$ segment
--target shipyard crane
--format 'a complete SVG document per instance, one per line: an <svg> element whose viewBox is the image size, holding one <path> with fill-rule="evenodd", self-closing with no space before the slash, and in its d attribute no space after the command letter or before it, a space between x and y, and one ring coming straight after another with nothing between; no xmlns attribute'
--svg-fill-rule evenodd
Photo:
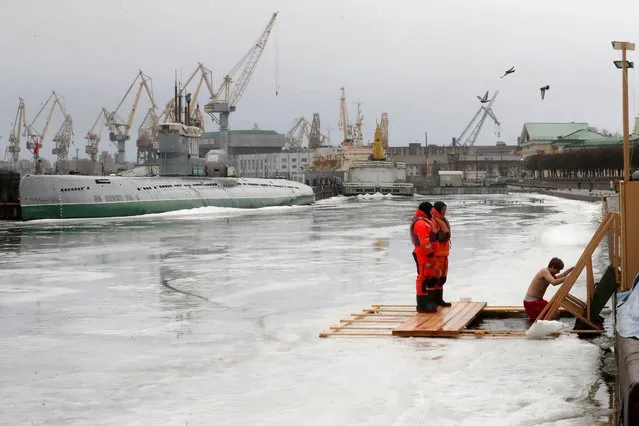
<svg viewBox="0 0 639 426"><path fill-rule="evenodd" d="M7 149L10 154L10 158L13 164L13 167L17 168L18 166L20 149L20 140L22 129L26 124L26 117L25 119L26 109L25 104L22 98L19 98L19 104L11 133L9 136Z"/></svg>
<svg viewBox="0 0 639 426"><path fill-rule="evenodd" d="M285 136L285 143L284 150L294 150L302 148L304 139L305 137L309 138L310 134L310 130L311 126L305 117L300 117L295 119L291 128Z"/></svg>
<svg viewBox="0 0 639 426"><path fill-rule="evenodd" d="M145 165L157 163L158 159L158 141L159 121L154 107L150 107L146 115L138 129L138 138L136 142L137 146L137 164L141 165Z"/></svg>
<svg viewBox="0 0 639 426"><path fill-rule="evenodd" d="M36 164L36 174L40 173L39 164L39 153L46 135L54 111L57 105L65 120L68 115L61 98L54 90L52 92L39 111L31 123L25 126L24 134L27 138L26 147L32 152L34 160ZM42 131L40 132L36 129L34 125L40 115L45 109L51 102L51 106Z"/></svg>
<svg viewBox="0 0 639 426"><path fill-rule="evenodd" d="M179 90L178 96L183 96L186 89L199 72L200 77L198 81L195 89L191 94L191 99L189 105L190 116L189 121L190 124L204 130L204 120L199 106L198 97L203 84L205 84L211 98L215 97L215 93L212 81L212 72L206 67L202 63L198 62L198 66ZM159 122L166 121L176 120L175 108L176 102L175 95L167 104L158 118Z"/></svg>
<svg viewBox="0 0 639 426"><path fill-rule="evenodd" d="M53 138L54 146L52 153L57 156L55 167L56 174L67 174L69 170L68 157L68 153L72 138L74 134L71 114L67 114L60 128Z"/></svg>
<svg viewBox="0 0 639 426"><path fill-rule="evenodd" d="M338 124L338 128L342 131L343 138L342 145L351 144L353 139L353 128L351 123L349 120L348 111L346 101L345 92L345 88L341 86L340 90L341 94L340 99L340 119Z"/></svg>
<svg viewBox="0 0 639 426"><path fill-rule="evenodd" d="M452 146L468 147L473 146L487 117L490 116L493 120L498 129L501 124L492 110L492 106L499 92L500 91L496 91L490 100L487 105L481 105L475 115L458 138L454 138ZM473 129L468 133L471 128Z"/></svg>
<svg viewBox="0 0 639 426"><path fill-rule="evenodd" d="M229 117L230 113L235 111L237 104L245 90L252 75L262 54L277 16L279 12L275 12L272 16L256 43L232 69L223 79L222 83L215 95L208 104L205 105L204 109L219 126L220 130L225 133L229 128ZM243 65L244 66L241 73L232 90L231 89L232 77ZM218 118L215 114L219 114Z"/></svg>
<svg viewBox="0 0 639 426"><path fill-rule="evenodd" d="M85 138L87 141L85 148L85 152L90 158L93 164L97 163L97 155L99 151L99 145L104 128L107 123L109 119L109 112L103 107L102 107L99 114L94 123L92 127L85 136Z"/></svg>
<svg viewBox="0 0 639 426"><path fill-rule="evenodd" d="M361 104L359 101L356 103L357 109L357 113L355 123L353 127L353 133L352 138L353 142L353 146L358 148L363 146L363 116L361 108Z"/></svg>
<svg viewBox="0 0 639 426"><path fill-rule="evenodd" d="M389 146L388 144L389 142L389 127L388 114L385 112L381 114L380 127L382 144L384 149L387 150Z"/></svg>
<svg viewBox="0 0 639 426"><path fill-rule="evenodd" d="M320 130L320 120L319 113L314 113L312 121L308 139L309 139L309 145L308 145L310 149L315 149L321 146L322 142Z"/></svg>
<svg viewBox="0 0 639 426"><path fill-rule="evenodd" d="M107 123L109 127L109 137L112 143L117 143L118 152L116 156L116 163L122 164L125 159L125 142L130 139L130 131L139 101L143 90L146 91L151 103L151 108L157 108L155 104L152 88L151 78L139 70L138 74L118 105L109 115ZM126 122L122 120L118 113L120 108L137 83L138 87L132 107Z"/></svg>
<svg viewBox="0 0 639 426"><path fill-rule="evenodd" d="M473 118L466 127L458 138L453 138L452 145L454 147L460 147L453 154L449 155L450 159L454 163L460 159L464 159L468 152L468 148L474 146L480 132L487 117L490 116L497 127L497 135L499 135L499 131L500 123L493 111L492 106L499 92L500 91L496 91L490 100L486 105L482 104Z"/></svg>
<svg viewBox="0 0 639 426"><path fill-rule="evenodd" d="M320 126L320 118L319 113L314 113L309 134L309 149L315 149L324 146L330 146L330 139L325 135L321 133Z"/></svg>

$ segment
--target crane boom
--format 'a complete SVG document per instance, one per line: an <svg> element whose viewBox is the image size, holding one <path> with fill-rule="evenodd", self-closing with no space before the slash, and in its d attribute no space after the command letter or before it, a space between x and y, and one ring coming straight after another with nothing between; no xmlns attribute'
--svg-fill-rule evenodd
<svg viewBox="0 0 639 426"><path fill-rule="evenodd" d="M23 126L26 126L25 112L26 108L23 99L19 97L19 104L11 133L8 141L9 143L8 150L11 154L11 159L14 164L14 167L16 167L19 160L20 146L20 142L21 130Z"/></svg>
<svg viewBox="0 0 639 426"><path fill-rule="evenodd" d="M85 153L89 155L93 164L97 161L97 156L99 148L99 144L103 130L109 118L109 114L107 110L103 107L102 107L98 116L93 124L92 128L86 133L85 138L87 141L85 148Z"/></svg>
<svg viewBox="0 0 639 426"><path fill-rule="evenodd" d="M478 110L473 118L467 125L459 137L454 140L454 146L473 146L484 123L487 116L491 117L497 126L500 126L500 123L492 110L492 106L499 92L500 91L496 91L486 106L482 105ZM465 141L464 138L474 123L475 125ZM476 124L475 122L480 115L482 116Z"/></svg>
<svg viewBox="0 0 639 426"><path fill-rule="evenodd" d="M157 108L154 99L152 87L151 78L144 74L142 70L139 70L138 74L128 89L118 105L109 115L107 122L109 129L109 136L112 143L117 143L118 151L116 158L116 163L122 163L125 159L125 142L130 139L130 133L133 121L142 92L146 91L153 109ZM126 122L122 121L118 113L125 100L134 88L137 82L139 84L132 107Z"/></svg>
<svg viewBox="0 0 639 426"><path fill-rule="evenodd" d="M277 16L279 12L274 12L266 27L255 44L242 58L223 79L222 83L215 95L211 98L211 102L206 105L204 109L211 117L215 121L219 124L220 130L224 132L228 130L229 126L228 124L230 113L236 111L236 106L244 92L262 54ZM242 72L232 91L230 86L233 81L231 76L243 66ZM219 118L214 115L219 113Z"/></svg>
<svg viewBox="0 0 639 426"><path fill-rule="evenodd" d="M260 58L262 54L278 14L279 13L275 11L256 44L234 68L234 69L239 68L240 64L246 60L246 64L231 93L229 101L230 105L235 106L244 92ZM231 75L234 74L232 70Z"/></svg>
<svg viewBox="0 0 639 426"><path fill-rule="evenodd" d="M68 114L60 97L54 90L52 92L40 109L31 123L26 126L25 133L28 137L27 144L27 148L33 153L34 159L38 158L40 149L47 133L54 110L57 105L65 120ZM42 131L40 133L35 129L34 124L41 114L52 100L53 100ZM37 165L36 166L36 173L38 172Z"/></svg>

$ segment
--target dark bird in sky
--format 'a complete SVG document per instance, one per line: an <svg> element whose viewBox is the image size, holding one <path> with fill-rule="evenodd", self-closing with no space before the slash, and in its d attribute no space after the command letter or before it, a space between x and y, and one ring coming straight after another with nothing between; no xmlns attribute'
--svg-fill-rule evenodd
<svg viewBox="0 0 639 426"><path fill-rule="evenodd" d="M486 103L490 100L488 100L488 96L489 92L487 90L483 96L484 97L477 96L477 97L481 103Z"/></svg>
<svg viewBox="0 0 639 426"><path fill-rule="evenodd" d="M511 68L506 71L505 72L504 74L501 78L505 77L507 75L515 72L515 68L513 65Z"/></svg>
<svg viewBox="0 0 639 426"><path fill-rule="evenodd" d="M548 85L545 86L540 88L541 94L541 98L542 100L546 97L545 96L546 91L550 89L550 86Z"/></svg>

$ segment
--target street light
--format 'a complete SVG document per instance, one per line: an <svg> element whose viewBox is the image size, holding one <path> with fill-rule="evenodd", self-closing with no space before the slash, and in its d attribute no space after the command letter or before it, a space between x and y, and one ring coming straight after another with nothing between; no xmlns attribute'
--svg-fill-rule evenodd
<svg viewBox="0 0 639 426"><path fill-rule="evenodd" d="M632 62L627 61L626 56L627 51L635 51L635 43L619 41L612 41L611 43L614 50L621 50L622 54L622 59L619 61L613 61L614 65L619 69L622 69L622 99L623 121L623 149L624 171L624 182L628 182L630 177L629 150L629 130L628 107L628 88L627 69L635 67Z"/></svg>
<svg viewBox="0 0 639 426"><path fill-rule="evenodd" d="M616 41L611 43L614 50L621 50L622 54L622 60L613 62L617 68L622 70L622 95L623 127L623 153L624 175L623 185L620 185L620 210L621 232L621 289L626 291L629 287L628 283L629 271L629 246L628 237L636 239L635 232L629 234L627 226L628 210L627 202L630 188L629 137L628 98L628 68L632 68L633 64L626 59L627 51L635 51L635 43ZM632 241L633 247L638 241ZM634 270L637 265L633 264Z"/></svg>

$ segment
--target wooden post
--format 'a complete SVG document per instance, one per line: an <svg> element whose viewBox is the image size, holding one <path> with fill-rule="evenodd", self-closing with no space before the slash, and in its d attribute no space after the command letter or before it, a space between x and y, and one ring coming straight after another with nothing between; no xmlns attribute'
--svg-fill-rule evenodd
<svg viewBox="0 0 639 426"><path fill-rule="evenodd" d="M628 286L627 269L627 244L626 199L627 194L624 190L625 185L630 181L629 131L628 108L628 96L627 69L630 64L627 60L627 51L635 51L635 43L620 41L613 41L612 44L613 49L622 51L622 59L619 65L619 61L615 61L615 66L622 69L622 101L623 143L623 153L624 175L623 183L620 187L620 193L621 237L622 269L621 290L626 290Z"/></svg>

